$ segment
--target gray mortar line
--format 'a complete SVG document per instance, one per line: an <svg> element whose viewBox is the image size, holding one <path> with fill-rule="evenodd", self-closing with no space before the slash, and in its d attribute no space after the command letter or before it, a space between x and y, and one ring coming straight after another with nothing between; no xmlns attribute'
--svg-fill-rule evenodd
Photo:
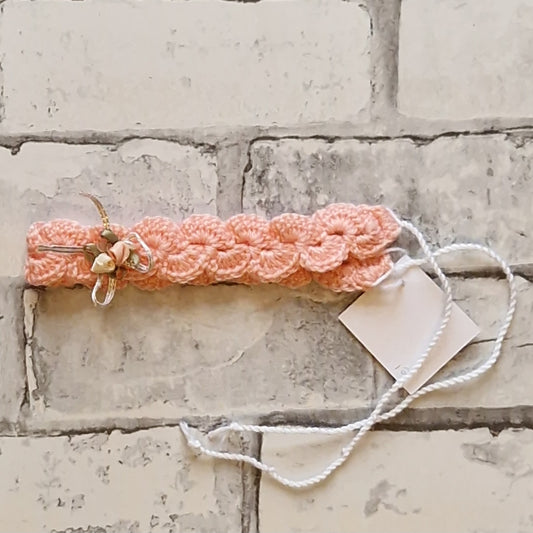
<svg viewBox="0 0 533 533"><path fill-rule="evenodd" d="M217 175L218 179L217 188L217 214L220 218L225 219L237 213L242 212L242 205L244 182L244 175L247 164L249 142L241 142L228 145L221 145L217 151ZM218 202L219 198L223 198L224 202Z"/></svg>
<svg viewBox="0 0 533 533"><path fill-rule="evenodd" d="M371 90L370 115L372 119L379 120L397 116L398 69L399 29L401 0L376 0L365 5L371 22L370 35L370 59L371 65L370 70Z"/></svg>
<svg viewBox="0 0 533 533"><path fill-rule="evenodd" d="M241 517L241 533L259 533L259 504L261 477L261 471L248 464L241 464L242 484L242 501L243 507ZM250 434L242 445L244 453L260 460L261 456L262 436L258 434Z"/></svg>
<svg viewBox="0 0 533 533"><path fill-rule="evenodd" d="M24 143L51 143L81 145L119 145L129 141L146 139L173 142L182 145L195 147L206 152L213 152L221 145L267 141L304 140L323 140L331 143L343 140L354 140L369 143L400 140L409 140L417 144L423 145L442 138L452 138L466 136L506 135L511 139L521 139L525 141L533 138L533 119L484 119L450 122L428 121L400 117L387 128L379 121L356 124L309 124L292 127L253 127L197 128L189 130L164 129L122 130L105 132L89 131L48 131L32 133L0 133L0 146L11 150L15 155Z"/></svg>
<svg viewBox="0 0 533 533"><path fill-rule="evenodd" d="M408 409L393 419L377 425L374 431L399 431L420 432L442 430L465 430L481 428L487 428L494 433L513 428L533 429L533 406L519 404L519 406L495 408L477 407L444 407ZM29 436L42 437L78 435L119 431L126 434L161 427L175 427L178 431L180 421L185 420L192 426L206 432L229 422L225 417L205 415L201 417L185 417L173 419L141 418L114 418L110 420L94 421L88 422L81 419L74 422L70 420L41 421L29 418L19 425L17 436ZM240 421L244 423L271 425L299 425L323 427L333 427L343 425L368 416L370 409L358 408L356 409L327 409L275 411L267 414L249 415L240 417Z"/></svg>

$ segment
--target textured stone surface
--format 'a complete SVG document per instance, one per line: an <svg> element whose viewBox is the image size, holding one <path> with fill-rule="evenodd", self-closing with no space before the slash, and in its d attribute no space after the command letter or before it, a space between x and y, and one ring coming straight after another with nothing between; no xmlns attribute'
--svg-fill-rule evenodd
<svg viewBox="0 0 533 533"><path fill-rule="evenodd" d="M379 432L368 435L354 454L330 479L314 488L301 491L290 491L277 484L265 475L262 479L259 503L261 533L336 531L340 533L351 533L355 531L423 533L428 531L463 532L533 531L533 517L530 504L533 492L533 432L529 430L505 431L494 437L485 428L471 431L449 431L425 433ZM342 440L267 436L263 444L262 456L265 461L278 465L281 473L299 478L316 473L337 455L342 445Z"/></svg>
<svg viewBox="0 0 533 533"><path fill-rule="evenodd" d="M47 415L93 418L116 417L161 416L178 417L184 414L217 415L264 412L293 407L359 407L368 405L373 389L373 365L336 318L351 299L318 289L298 291L271 286L251 288L240 286L216 286L212 287L175 287L153 293L129 289L119 293L110 308L104 310L93 308L87 290L48 290L41 295L37 310L33 354L39 394L48 408Z"/></svg>
<svg viewBox="0 0 533 533"><path fill-rule="evenodd" d="M533 250L529 243L533 230L533 219L530 215L533 184L530 178L533 145L530 141L519 142L502 135L443 137L426 144L418 144L410 140L371 142L344 140L331 143L319 140L287 140L254 142L251 153L251 167L246 176L243 198L244 210L272 216L287 211L310 213L330 202L381 203L391 208L400 216L412 220L422 231L432 246L440 246L455 242L473 241L491 245L511 262L533 262ZM455 257L448 262L458 265L470 264L464 258Z"/></svg>
<svg viewBox="0 0 533 533"><path fill-rule="evenodd" d="M465 119L477 117L520 117L533 116L533 2L529 0L508 0L501 2L488 2L484 0L452 0L448 1L430 0L403 0L400 23L399 64L399 108L402 113L435 119Z"/></svg>
<svg viewBox="0 0 533 533"><path fill-rule="evenodd" d="M66 0L36 3L24 0L9 0L3 5L1 50L4 81L4 129L30 131L65 129L181 128L215 125L269 125L352 119L368 101L370 94L368 43L370 23L367 13L356 3L301 0L287 4L271 1L244 4L237 2L166 2L157 0L135 3L94 0L90 2L73 2ZM116 25L120 19L128 23Z"/></svg>
<svg viewBox="0 0 533 533"><path fill-rule="evenodd" d="M24 397L25 387L24 360L24 316L22 296L22 283L20 279L0 278L0 418L0 432L3 428L3 423L16 421L21 403Z"/></svg>
<svg viewBox="0 0 533 533"><path fill-rule="evenodd" d="M185 414L235 415L262 414L285 409L365 408L393 382L388 374L336 319L353 297L335 295L316 288L300 291L271 287L216 286L212 287L175 287L152 294L131 289L119 293L109 310L96 309L89 303L89 292L85 290L48 290L41 295L37 308L35 334L32 349L38 389L36 395L46 404L45 417L58 420L81 418L87 420L144 416L176 418ZM507 407L533 404L530 381L533 339L529 324L533 302L531 283L519 278L519 304L516 318L498 364L484 377L467 386L432 395L415 403L413 407ZM488 355L505 309L508 288L503 282L489 279L452 280L454 293L461 307L477 321L483 331L474 343L439 373L439 378L460 374L480 364Z"/></svg>
<svg viewBox="0 0 533 533"><path fill-rule="evenodd" d="M85 224L98 224L99 216L91 202L79 196L80 191L90 192L100 196L113 222L131 225L145 216L163 215L179 220L191 213L216 213L215 201L217 185L216 158L210 151L169 142L149 140L127 141L117 147L101 145L71 145L48 143L25 143L15 156L8 149L0 148L0 196L2 200L2 215L0 219L0 231L3 236L0 260L0 276L22 276L25 256L25 239L28 226L35 221L56 218L70 218Z"/></svg>
<svg viewBox="0 0 533 533"><path fill-rule="evenodd" d="M0 482L0 531L22 533L33 533L37 531L81 531L119 533L213 531L240 531L242 500L240 467L193 456L184 443L177 428L157 428L128 434L117 432L68 437L14 438L0 439L0 468L2 475Z"/></svg>

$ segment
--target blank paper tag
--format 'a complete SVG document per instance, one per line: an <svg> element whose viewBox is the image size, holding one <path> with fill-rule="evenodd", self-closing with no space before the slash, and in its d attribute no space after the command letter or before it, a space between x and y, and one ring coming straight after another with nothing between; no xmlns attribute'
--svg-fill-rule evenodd
<svg viewBox="0 0 533 533"><path fill-rule="evenodd" d="M397 380L408 372L411 367L427 348L442 318L445 294L418 266L412 266L402 276L403 286L387 288L386 283L370 289L362 295L338 317L342 322L393 376ZM478 327L454 302L449 322L437 344L432 350L415 376L406 382L403 387L410 393L415 392L462 349L468 343L480 333Z"/></svg>

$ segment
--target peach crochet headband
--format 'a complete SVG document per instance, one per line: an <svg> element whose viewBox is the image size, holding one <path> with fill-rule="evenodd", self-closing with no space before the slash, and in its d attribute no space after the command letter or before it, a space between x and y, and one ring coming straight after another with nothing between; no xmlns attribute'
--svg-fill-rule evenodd
<svg viewBox="0 0 533 533"><path fill-rule="evenodd" d="M274 283L294 288L304 286L313 280L334 291L355 291L368 289L391 270L393 264L386 247L400 234L401 227L395 216L384 206L333 204L308 216L291 213L283 214L268 221L256 215L237 214L225 222L212 215L193 215L180 223L161 217L144 218L130 229L110 223L108 215L99 200L92 195L84 194L94 202L102 218L102 225L89 227L64 219L33 223L28 232L26 272L27 282L35 286L70 287L80 284L93 289L93 302L98 305L108 305L117 289L131 284L141 289L154 290L173 284L207 285L220 282L228 282L249 284ZM99 292L104 289L106 295L101 299Z"/></svg>
<svg viewBox="0 0 533 533"><path fill-rule="evenodd" d="M367 417L338 427L245 424L235 421L217 428L204 435L182 419L180 427L188 445L197 452L217 459L247 463L267 474L283 485L292 488L307 488L323 481L345 462L355 447L374 426L399 414L415 399L428 393L466 383L484 374L495 364L500 355L503 341L515 313L517 293L512 272L508 264L493 250L479 244L453 244L433 251L419 230L410 222L400 220L384 206L334 204L318 211L309 217L296 214L283 214L269 221L255 215L238 214L225 222L211 215L194 215L180 223L161 217L145 218L130 229L111 224L102 204L94 196L85 194L98 208L102 222L100 226L86 227L69 220L39 221L30 227L27 238L26 280L32 285L69 287L80 284L92 288L92 299L96 305L109 305L117 288L132 284L142 289L158 289L174 283L204 285L220 282L253 284L276 283L290 287L304 286L313 280L335 291L356 291L378 286L386 290L402 287L402 275L410 266L427 264L431 267L444 292L442 314L431 339L421 354L412 354L415 362L383 395ZM461 374L428 384L394 403L394 395L419 371L450 323L453 302L450 283L437 262L438 256L458 251L473 251L482 253L498 264L508 282L509 296L507 309L489 357L478 366ZM231 453L217 446L229 433L353 435L337 457L319 473L303 479L291 479L278 472L274 466L246 453ZM394 249L389 247L403 228L419 242L423 257L393 264L389 254Z"/></svg>

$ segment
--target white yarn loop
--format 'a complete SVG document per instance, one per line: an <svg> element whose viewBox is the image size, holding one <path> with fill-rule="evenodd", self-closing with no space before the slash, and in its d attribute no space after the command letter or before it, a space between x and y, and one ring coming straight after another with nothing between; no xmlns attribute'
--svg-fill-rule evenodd
<svg viewBox="0 0 533 533"><path fill-rule="evenodd" d="M444 301L441 319L435 330L432 340L408 372L392 385L382 396L368 417L339 427L297 426L277 426L242 424L234 422L211 431L207 436L211 441L216 437L232 432L251 432L263 434L310 434L337 435L357 432L348 444L341 449L339 456L319 473L306 479L296 480L282 476L274 467L246 454L224 452L211 449L201 442L191 433L191 429L185 421L180 422L180 427L190 447L206 455L214 458L247 463L268 474L283 485L292 488L307 488L324 480L344 463L363 436L370 431L375 424L392 418L400 413L417 398L434 391L446 389L476 379L490 369L499 358L503 341L512 321L516 307L516 289L513 275L509 266L498 254L488 247L471 243L450 245L432 252L420 231L410 222L398 220L399 224L415 236L423 253L423 259L404 261L402 265L378 280L378 284L385 282L388 288L394 286L394 282L389 282L389 278L398 278L411 266L429 263L439 280L444 293ZM469 250L481 252L493 259L500 267L506 278L509 288L509 294L507 311L493 346L493 350L487 360L477 367L463 374L432 383L421 388L407 397L388 411L383 412L394 394L410 379L416 374L442 335L449 322L453 300L449 282L436 260L439 256L450 253Z"/></svg>

